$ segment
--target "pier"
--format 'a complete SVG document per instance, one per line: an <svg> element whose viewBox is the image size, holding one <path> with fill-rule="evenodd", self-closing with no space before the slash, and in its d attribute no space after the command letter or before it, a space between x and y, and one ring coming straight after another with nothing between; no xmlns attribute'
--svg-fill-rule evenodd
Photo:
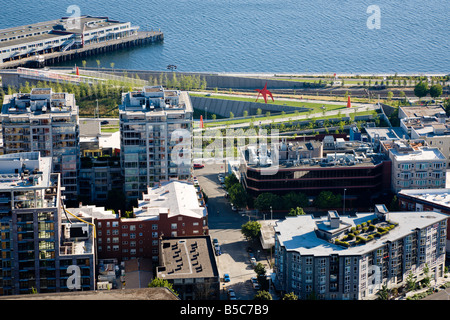
<svg viewBox="0 0 450 320"><path fill-rule="evenodd" d="M61 62L90 56L117 50L154 43L161 42L164 40L164 34L159 31L138 31L136 34L123 38L105 41L84 45L84 47L65 51L54 51L54 52L31 56L26 58L0 63L0 69L9 69L24 66L36 66L41 67Z"/></svg>

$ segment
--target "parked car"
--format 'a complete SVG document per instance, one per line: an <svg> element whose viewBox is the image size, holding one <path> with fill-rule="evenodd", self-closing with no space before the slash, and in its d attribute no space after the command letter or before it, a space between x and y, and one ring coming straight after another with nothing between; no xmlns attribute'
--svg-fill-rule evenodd
<svg viewBox="0 0 450 320"><path fill-rule="evenodd" d="M235 291L233 289L229 289L228 292L229 301L230 300L237 300L236 297Z"/></svg>
<svg viewBox="0 0 450 320"><path fill-rule="evenodd" d="M260 288L259 284L256 277L252 277L251 279L252 285L255 290L259 290Z"/></svg>
<svg viewBox="0 0 450 320"><path fill-rule="evenodd" d="M257 264L256 260L253 256L252 258L251 256L250 261L253 267L255 267Z"/></svg>
<svg viewBox="0 0 450 320"><path fill-rule="evenodd" d="M194 163L193 167L195 168L193 169L199 169L204 167L204 164Z"/></svg>
<svg viewBox="0 0 450 320"><path fill-rule="evenodd" d="M232 211L237 211L237 209L233 204L231 207Z"/></svg>
<svg viewBox="0 0 450 320"><path fill-rule="evenodd" d="M225 273L227 274L224 274L224 282L230 282L231 280L229 274Z"/></svg>
<svg viewBox="0 0 450 320"><path fill-rule="evenodd" d="M213 240L213 244L216 245L217 244L218 246L218 239L214 238Z"/></svg>
<svg viewBox="0 0 450 320"><path fill-rule="evenodd" d="M217 256L221 255L221 249L219 245L217 243L215 246L215 252Z"/></svg>
<svg viewBox="0 0 450 320"><path fill-rule="evenodd" d="M102 125L106 125L109 124L109 121L105 120L103 122L102 120L100 124Z"/></svg>

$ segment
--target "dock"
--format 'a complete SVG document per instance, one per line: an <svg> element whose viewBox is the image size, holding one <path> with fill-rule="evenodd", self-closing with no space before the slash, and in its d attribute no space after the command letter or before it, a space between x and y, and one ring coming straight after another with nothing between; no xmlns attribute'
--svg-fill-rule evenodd
<svg viewBox="0 0 450 320"><path fill-rule="evenodd" d="M37 66L41 67L65 61L87 57L103 53L120 50L120 49L127 48L160 42L164 41L164 36L163 32L157 31L138 31L137 34L123 38L89 44L81 48L64 51L58 51L32 56L18 60L16 60L0 63L0 69L8 69L27 66Z"/></svg>

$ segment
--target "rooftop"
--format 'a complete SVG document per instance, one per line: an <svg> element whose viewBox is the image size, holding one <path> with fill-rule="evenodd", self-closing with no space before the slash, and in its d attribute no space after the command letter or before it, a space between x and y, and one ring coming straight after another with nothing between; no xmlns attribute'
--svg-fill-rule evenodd
<svg viewBox="0 0 450 320"><path fill-rule="evenodd" d="M33 88L30 93L16 93L12 95L5 95L3 102L2 115L31 115L45 118L49 118L50 114L55 115L59 114L65 116L65 115L78 114L78 108L76 104L74 94L64 93L54 93L51 88Z"/></svg>
<svg viewBox="0 0 450 320"><path fill-rule="evenodd" d="M435 204L444 206L449 207L450 205L450 189L410 189L408 190L403 190L399 191L400 196L402 194L422 200Z"/></svg>
<svg viewBox="0 0 450 320"><path fill-rule="evenodd" d="M402 128L398 127L388 127L384 128L380 127L366 127L365 130L371 139L376 140L384 141L385 140L396 140L404 138L408 138L408 135Z"/></svg>
<svg viewBox="0 0 450 320"><path fill-rule="evenodd" d="M116 290L106 290L84 291L65 292L53 293L30 294L18 295L0 296L0 300L68 300L72 301L79 300L115 300L119 301L134 300L179 300L179 298L173 294L170 290L164 287L157 287L153 288L132 289Z"/></svg>
<svg viewBox="0 0 450 320"><path fill-rule="evenodd" d="M386 219L398 225L388 232L362 245L346 247L339 245L318 237L316 232L319 223L326 223L328 218L315 218L311 215L307 215L294 217L287 217L276 225L275 229L281 246L283 246L289 251L295 251L303 255L327 256L331 254L346 255L358 255L370 252L385 245L389 241L395 241L415 232L417 228L421 229L447 219L447 215L441 213L430 211L422 212L388 212ZM359 213L354 216L341 217L341 223L348 225L346 229L360 225L365 222L378 218L377 213ZM342 225L343 224L339 224L339 229Z"/></svg>
<svg viewBox="0 0 450 320"><path fill-rule="evenodd" d="M161 254L162 258L160 262L160 266L157 270L157 276L166 279L193 278L209 278L218 277L218 271L211 241L209 236L203 236L201 237L173 238L162 239L161 244Z"/></svg>
<svg viewBox="0 0 450 320"><path fill-rule="evenodd" d="M421 145L416 147L412 145L412 150L404 150L406 149L401 150L398 148L392 148L388 150L391 152L395 159L399 161L423 161L442 160L446 159L444 155L440 152L438 148L425 147ZM401 144L400 140L397 144ZM401 147L405 146L404 143Z"/></svg>
<svg viewBox="0 0 450 320"><path fill-rule="evenodd" d="M0 155L0 190L22 189L39 188L46 188L52 184L51 173L51 165L52 161L51 157L41 157L39 152L22 152L18 153Z"/></svg>
<svg viewBox="0 0 450 320"><path fill-rule="evenodd" d="M441 114L441 111L445 113L445 109L440 105L433 105L425 106L419 105L421 106L403 106L399 107L401 112L405 115L406 115L406 118L413 118L427 116L435 116Z"/></svg>
<svg viewBox="0 0 450 320"><path fill-rule="evenodd" d="M139 200L138 204L138 208L134 208L136 219L157 219L161 213L167 213L169 217L179 215L190 216L196 218L204 218L207 214L207 210L203 203L201 196L200 190L191 183L183 181L169 181L167 182L163 182L160 186L150 187L149 186L147 194L143 194L143 200Z"/></svg>
<svg viewBox="0 0 450 320"><path fill-rule="evenodd" d="M187 92L175 90L170 90L166 89L161 86L145 86L142 90L129 92L122 94L122 104L119 106L120 112L147 113L153 116L157 116L159 115L163 116L170 112L193 112L193 109L190 98Z"/></svg>
<svg viewBox="0 0 450 320"><path fill-rule="evenodd" d="M44 39L57 37L74 34L81 34L84 27L84 32L91 32L101 28L122 24L123 22L112 20L106 17L86 16L80 16L79 24L73 24L74 20L66 17L59 19L44 22L40 22L23 26L13 27L0 30L0 39L9 39L0 42L0 48L37 41ZM75 28L79 26L81 28Z"/></svg>

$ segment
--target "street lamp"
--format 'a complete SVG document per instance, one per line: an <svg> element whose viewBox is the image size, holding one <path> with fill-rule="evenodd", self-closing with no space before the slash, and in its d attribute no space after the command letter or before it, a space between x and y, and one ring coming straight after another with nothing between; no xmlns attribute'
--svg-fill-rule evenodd
<svg viewBox="0 0 450 320"><path fill-rule="evenodd" d="M344 193L343 204L343 215L345 215L345 197L346 189L344 189Z"/></svg>
<svg viewBox="0 0 450 320"><path fill-rule="evenodd" d="M270 206L271 218L272 221L273 219L273 211L272 206Z"/></svg>

